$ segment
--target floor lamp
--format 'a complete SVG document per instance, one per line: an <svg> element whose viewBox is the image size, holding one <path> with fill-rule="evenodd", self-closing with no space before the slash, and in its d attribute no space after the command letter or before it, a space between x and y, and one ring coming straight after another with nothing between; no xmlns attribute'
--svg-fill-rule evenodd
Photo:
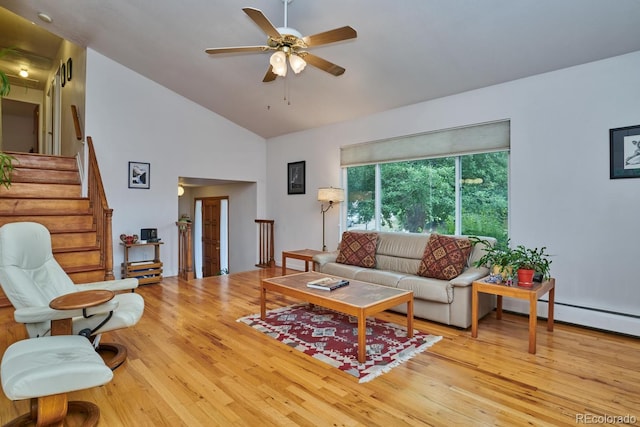
<svg viewBox="0 0 640 427"><path fill-rule="evenodd" d="M329 209L333 207L334 203L338 203L344 201L344 190L339 188L327 187L329 188L318 188L318 201L322 202L321 206L322 220L322 235L323 239L322 244L322 250L326 252L325 235L325 214ZM325 209L324 203L329 203Z"/></svg>

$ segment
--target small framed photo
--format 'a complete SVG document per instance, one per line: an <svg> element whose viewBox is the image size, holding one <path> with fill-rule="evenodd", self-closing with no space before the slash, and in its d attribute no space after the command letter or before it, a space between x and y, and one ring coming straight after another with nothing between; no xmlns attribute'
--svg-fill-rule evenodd
<svg viewBox="0 0 640 427"><path fill-rule="evenodd" d="M128 173L128 188L149 189L150 187L150 163L133 162L129 162Z"/></svg>
<svg viewBox="0 0 640 427"><path fill-rule="evenodd" d="M287 186L288 194L305 194L305 161L296 162L288 163L287 172L288 170L288 181Z"/></svg>
<svg viewBox="0 0 640 427"><path fill-rule="evenodd" d="M640 125L620 128L610 129L610 179L629 178L640 178Z"/></svg>

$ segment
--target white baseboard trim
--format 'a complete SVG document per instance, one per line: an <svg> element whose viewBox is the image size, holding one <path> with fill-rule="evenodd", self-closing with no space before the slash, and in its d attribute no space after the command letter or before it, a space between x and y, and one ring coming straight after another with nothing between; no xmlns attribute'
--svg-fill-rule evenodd
<svg viewBox="0 0 640 427"><path fill-rule="evenodd" d="M625 334L640 337L640 318L593 310L586 308L563 305L556 303L554 309L554 320L587 327ZM503 301L503 309L527 315L529 310L529 302L505 298ZM548 303L545 301L538 301L537 309L539 317L547 318L548 313Z"/></svg>

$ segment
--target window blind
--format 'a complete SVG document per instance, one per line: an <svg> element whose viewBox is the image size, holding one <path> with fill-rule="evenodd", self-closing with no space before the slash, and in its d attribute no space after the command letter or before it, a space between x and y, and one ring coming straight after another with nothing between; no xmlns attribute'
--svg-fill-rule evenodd
<svg viewBox="0 0 640 427"><path fill-rule="evenodd" d="M360 165L440 157L506 150L510 148L510 120L505 120L419 134L357 144L341 147L341 167Z"/></svg>

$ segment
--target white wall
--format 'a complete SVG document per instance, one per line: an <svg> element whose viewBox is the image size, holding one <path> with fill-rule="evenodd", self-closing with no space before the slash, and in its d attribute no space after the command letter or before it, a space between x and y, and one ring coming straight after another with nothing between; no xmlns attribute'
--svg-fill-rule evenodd
<svg viewBox="0 0 640 427"><path fill-rule="evenodd" d="M339 147L345 145L503 119L511 119L510 235L513 243L546 247L553 256L552 273L557 279L556 319L640 336L640 286L635 258L637 239L632 227L640 211L640 179L609 180L609 129L640 124L640 51L635 53L393 110L347 122L267 140L268 213L276 225L276 252L308 247L320 249L322 224L315 192L318 187L341 184L341 171L339 167ZM286 163L306 159L307 173L307 194L290 196L286 192ZM327 214L328 248L335 248L340 237L339 216L335 211ZM516 301L506 301L504 307L523 311L526 306ZM626 313L632 316L612 315L601 311ZM546 314L546 304L541 303L539 310ZM573 308L573 305L597 309Z"/></svg>
<svg viewBox="0 0 640 427"><path fill-rule="evenodd" d="M88 48L87 55L85 133L93 139L109 206L113 208L114 272L118 278L123 255L118 237L120 233L136 234L143 228L157 228L159 236L165 244L160 248L165 276L176 276L178 265L177 228L175 224L179 216L177 186L178 176L256 182L254 192L256 211L250 213L257 218L265 214L266 150L264 139ZM129 161L150 163L150 189L128 189L127 174ZM253 245L257 248L255 228L251 228L254 234ZM230 235L230 244L234 244L235 235Z"/></svg>
<svg viewBox="0 0 640 427"><path fill-rule="evenodd" d="M61 155L66 156L75 156L79 151L83 157L84 155L83 151L85 136L83 133L81 140L78 140L76 135L72 112L71 105L75 105L78 112L81 129L84 124L85 110L85 105L86 53L86 49L64 39L56 56L57 60L65 64L65 86L61 88L61 125L60 129L61 145ZM69 59L71 59L71 80L68 80L69 73L68 66ZM46 93L50 89L51 83L51 79L48 80Z"/></svg>

